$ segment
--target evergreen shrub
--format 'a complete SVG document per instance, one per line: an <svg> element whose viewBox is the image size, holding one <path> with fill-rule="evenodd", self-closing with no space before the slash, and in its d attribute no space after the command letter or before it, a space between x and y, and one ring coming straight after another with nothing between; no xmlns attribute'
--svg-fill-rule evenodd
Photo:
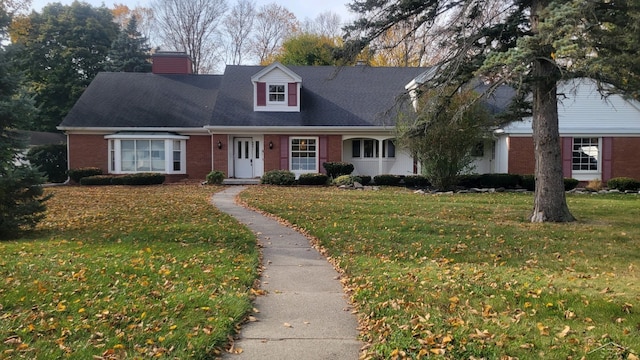
<svg viewBox="0 0 640 360"><path fill-rule="evenodd" d="M408 175L403 178L404 185L408 187L426 187L430 186L430 183L427 177L423 175Z"/></svg>
<svg viewBox="0 0 640 360"><path fill-rule="evenodd" d="M640 181L632 178L626 177L618 177L612 178L607 182L607 187L610 189L616 189L620 191L638 191L640 188Z"/></svg>
<svg viewBox="0 0 640 360"><path fill-rule="evenodd" d="M108 175L93 175L95 176L90 176L84 177L80 179L80 184L83 185L112 185L112 179L115 177Z"/></svg>
<svg viewBox="0 0 640 360"><path fill-rule="evenodd" d="M330 178L334 179L342 175L350 175L354 170L354 165L350 163L344 162L323 162L323 166L327 173Z"/></svg>
<svg viewBox="0 0 640 360"><path fill-rule="evenodd" d="M112 185L158 185L164 183L165 179L165 175L158 173L138 173L134 174L129 174L121 176L117 176L112 178Z"/></svg>
<svg viewBox="0 0 640 360"><path fill-rule="evenodd" d="M48 181L54 183L61 183L67 181L67 146L64 144L48 144L31 147L27 153L26 157L30 164L46 175Z"/></svg>
<svg viewBox="0 0 640 360"><path fill-rule="evenodd" d="M400 183L401 179L401 177L397 175L387 174L384 174L380 175L374 176L374 181L376 185L396 186Z"/></svg>
<svg viewBox="0 0 640 360"><path fill-rule="evenodd" d="M211 171L206 177L206 184L212 185L217 184L222 184L225 178L225 174L221 171Z"/></svg>
<svg viewBox="0 0 640 360"><path fill-rule="evenodd" d="M272 170L265 173L261 178L261 184L282 185L287 186L295 184L295 174L290 171L286 170Z"/></svg>
<svg viewBox="0 0 640 360"><path fill-rule="evenodd" d="M364 185L361 178L357 176L347 175L343 175L339 176L333 180L333 184L337 186L351 186L356 182L357 182Z"/></svg>
<svg viewBox="0 0 640 360"><path fill-rule="evenodd" d="M298 184L303 185L326 185L328 180L328 176L326 174L318 173L304 173L306 174L301 174L298 180Z"/></svg>
<svg viewBox="0 0 640 360"><path fill-rule="evenodd" d="M71 169L68 172L69 177L76 183L80 183L80 179L90 176L101 175L103 174L102 169L95 167L85 167L81 168Z"/></svg>

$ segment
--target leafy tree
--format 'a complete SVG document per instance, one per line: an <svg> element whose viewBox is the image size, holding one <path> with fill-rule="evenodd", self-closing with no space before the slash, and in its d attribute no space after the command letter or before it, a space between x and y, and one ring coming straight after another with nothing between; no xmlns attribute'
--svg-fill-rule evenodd
<svg viewBox="0 0 640 360"><path fill-rule="evenodd" d="M48 197L43 197L43 191L41 186L42 178L38 172L16 162L18 152L24 147L23 140L15 129L21 127L21 122L25 121L36 113L32 100L22 91L20 72L15 69L15 47L0 46L0 238L4 238L15 234L26 227L32 227L42 218L45 207L44 203ZM0 3L0 31L4 34L9 16L4 3Z"/></svg>
<svg viewBox="0 0 640 360"><path fill-rule="evenodd" d="M456 185L457 176L469 168L473 161L472 150L483 138L493 123L493 119L480 101L468 105L476 94L470 90L466 90L457 94L450 99L434 96L429 92L422 94L417 114L400 120L397 126L397 138L407 145L411 153L415 154L416 158L421 165L422 171L436 189L449 190ZM439 103L447 100L446 104Z"/></svg>
<svg viewBox="0 0 640 360"><path fill-rule="evenodd" d="M97 73L104 70L105 58L117 34L118 28L114 22L110 10L104 7L95 8L86 3L76 1L68 6L57 3L50 4L44 7L41 13L33 12L27 16L17 17L13 23L10 32L13 43L22 47L21 56L23 70L40 112L39 116L26 128L33 130L52 131L62 120Z"/></svg>
<svg viewBox="0 0 640 360"><path fill-rule="evenodd" d="M435 90L438 97L451 98L455 93L451 88L461 88L474 78L481 77L494 83L493 89L502 84L512 85L517 91L513 109L518 115L529 109L533 119L533 134L536 162L536 187L533 212L530 218L532 222L566 222L575 220L567 206L564 189L557 108L557 84L561 81L578 77L590 77L597 81L602 94L620 93L638 97L640 92L640 59L637 55L640 30L640 2L636 0L597 0L583 1L521 0L501 1L497 0L417 1L400 1L352 0L350 8L363 16L348 27L349 32L362 34L361 38L351 40L345 50L351 57L394 25L414 21L412 29L440 24L450 32L443 40L441 52L448 55L438 63L438 71L425 81L424 86ZM493 12L493 16L487 16L488 8Z"/></svg>
<svg viewBox="0 0 640 360"><path fill-rule="evenodd" d="M150 48L147 43L147 39L140 34L137 29L137 21L134 15L127 23L126 28L122 29L118 37L113 43L108 53L108 59L105 68L106 71L121 72L151 72L150 54L149 56Z"/></svg>
<svg viewBox="0 0 640 360"><path fill-rule="evenodd" d="M222 21L227 10L227 2L223 0L156 0L153 7L157 15L158 30L165 46L177 51L184 51L192 58L193 73L206 73L212 70L219 54L217 51L220 47L219 26Z"/></svg>
<svg viewBox="0 0 640 360"><path fill-rule="evenodd" d="M338 49L333 40L327 37L323 36L306 33L301 34L287 39L282 46L281 52L275 55L274 59L286 65L306 65L310 66L317 65L336 65L337 61L334 57L334 52Z"/></svg>

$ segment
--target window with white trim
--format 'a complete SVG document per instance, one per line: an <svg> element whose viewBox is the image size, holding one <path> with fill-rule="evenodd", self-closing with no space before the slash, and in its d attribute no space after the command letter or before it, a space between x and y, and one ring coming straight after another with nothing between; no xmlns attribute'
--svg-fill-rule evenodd
<svg viewBox="0 0 640 360"><path fill-rule="evenodd" d="M186 147L186 136L167 134L146 135L142 134L115 134L106 136L109 141L109 168L111 173L127 173L154 172L170 174L182 174L186 173L186 155L184 150Z"/></svg>
<svg viewBox="0 0 640 360"><path fill-rule="evenodd" d="M353 139L352 142L352 158L380 158L379 149L379 140L371 139ZM392 139L383 140L382 147L382 158L395 158L395 145Z"/></svg>
<svg viewBox="0 0 640 360"><path fill-rule="evenodd" d="M286 86L283 84L269 84L268 87L268 102L273 103L284 103L286 98Z"/></svg>
<svg viewBox="0 0 640 360"><path fill-rule="evenodd" d="M317 147L318 139L310 137L306 137L302 138L291 138L290 143L290 169L292 172L303 173L311 173L318 172L318 151Z"/></svg>
<svg viewBox="0 0 640 360"><path fill-rule="evenodd" d="M595 172L599 171L600 145L600 138L573 138L572 167L573 172Z"/></svg>

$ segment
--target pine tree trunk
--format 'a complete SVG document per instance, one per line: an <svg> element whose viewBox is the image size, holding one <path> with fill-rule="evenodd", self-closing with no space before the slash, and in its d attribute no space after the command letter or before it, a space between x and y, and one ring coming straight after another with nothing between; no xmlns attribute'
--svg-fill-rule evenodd
<svg viewBox="0 0 640 360"><path fill-rule="evenodd" d="M576 220L567 207L564 187L557 104L557 69L554 63L548 60L553 49L543 47L543 54L533 62L533 74L536 80L533 84L533 102L532 107L533 119L532 123L535 158L535 177L536 183L533 213L530 218L531 222L568 222ZM532 30L536 33L538 21L537 15L540 9L546 6L550 0L533 0L532 5Z"/></svg>

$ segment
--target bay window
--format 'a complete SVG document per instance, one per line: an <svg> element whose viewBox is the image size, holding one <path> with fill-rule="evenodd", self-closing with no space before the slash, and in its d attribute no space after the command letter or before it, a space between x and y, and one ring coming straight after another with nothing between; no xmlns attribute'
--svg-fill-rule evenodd
<svg viewBox="0 0 640 360"><path fill-rule="evenodd" d="M118 133L104 137L109 140L109 171L116 174L123 173L156 172L170 174L182 174L186 173L186 159L185 148L187 136L178 135L167 133Z"/></svg>

